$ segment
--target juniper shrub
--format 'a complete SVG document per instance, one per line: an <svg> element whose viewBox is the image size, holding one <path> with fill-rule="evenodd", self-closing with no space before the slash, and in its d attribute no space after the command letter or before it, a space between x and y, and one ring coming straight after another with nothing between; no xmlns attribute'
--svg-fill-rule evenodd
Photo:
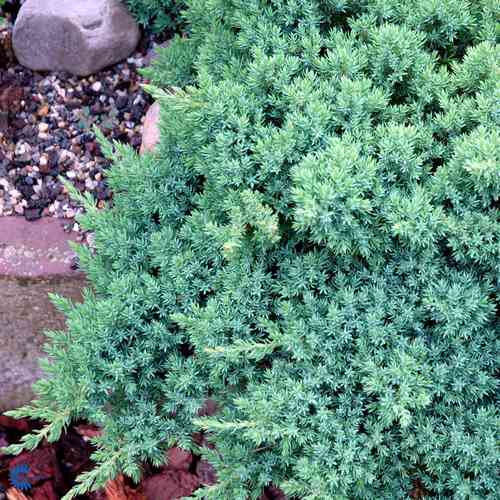
<svg viewBox="0 0 500 500"><path fill-rule="evenodd" d="M255 500L271 482L295 499L406 499L414 483L435 498L472 499L495 498L500 490L498 412L500 241L500 176L498 0L188 0L189 39L179 38L154 62L152 92L162 105L161 142L156 152L139 158L130 148L115 143L104 146L115 162L108 179L115 193L113 208L97 212L89 199L82 223L96 234L96 253L80 248L80 258L94 286L81 305L55 300L68 317L69 331L52 333L45 379L37 384L38 401L14 413L46 419L46 429L10 450L35 446L43 436L55 440L70 420L83 417L104 427L94 470L83 475L75 494L100 485L120 471L138 479L143 461L161 464L167 447L174 443L202 454L216 467L218 484L198 491L198 499ZM190 436L201 429L217 447L198 450ZM199 417L199 411L207 397L218 402L217 415Z"/></svg>

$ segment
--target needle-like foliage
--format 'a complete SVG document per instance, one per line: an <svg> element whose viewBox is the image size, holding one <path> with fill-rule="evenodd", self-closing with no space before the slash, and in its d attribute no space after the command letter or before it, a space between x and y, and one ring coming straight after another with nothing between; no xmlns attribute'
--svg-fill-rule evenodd
<svg viewBox="0 0 500 500"><path fill-rule="evenodd" d="M270 482L280 487L292 498L315 500L406 499L417 481L421 490L438 499L494 499L500 492L498 382L500 351L500 174L498 0L188 0L191 38L178 38L149 71L156 87L176 86L175 92L150 89L161 104L161 141L155 153L139 158L127 146L106 145L115 162L109 180L115 194L113 208L98 212L90 208L82 223L96 234L96 254L80 248L81 261L95 288L80 306L56 299L68 318L69 331L51 334L46 379L37 384L39 398L31 407L13 413L47 419L49 427L12 450L35 446L42 437L56 438L71 419L84 417L104 427L94 470L84 475L74 494L99 485L121 471L138 479L141 461L163 462L165 449L174 443L196 450L191 434L202 429L217 448L201 451L216 468L219 484L198 491L198 498L214 500L255 500ZM219 402L217 415L200 417L199 411L207 397Z"/></svg>
<svg viewBox="0 0 500 500"><path fill-rule="evenodd" d="M185 6L184 0L124 0L131 13L143 27L157 33L162 33L166 31L172 33L177 32L184 27L184 22L182 18L181 13Z"/></svg>

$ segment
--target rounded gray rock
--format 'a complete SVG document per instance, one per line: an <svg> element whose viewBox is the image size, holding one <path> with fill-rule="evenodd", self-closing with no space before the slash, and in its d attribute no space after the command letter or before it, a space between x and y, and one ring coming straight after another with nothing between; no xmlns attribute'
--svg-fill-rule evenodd
<svg viewBox="0 0 500 500"><path fill-rule="evenodd" d="M75 75L84 76L94 73L129 56L137 46L140 36L139 27L120 0L26 0L20 10L13 31L13 48L16 56L22 65L36 71L66 71Z"/></svg>

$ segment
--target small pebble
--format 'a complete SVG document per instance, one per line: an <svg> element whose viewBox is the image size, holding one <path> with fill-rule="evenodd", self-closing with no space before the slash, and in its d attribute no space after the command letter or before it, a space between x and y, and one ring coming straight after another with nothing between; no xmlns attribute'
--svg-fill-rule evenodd
<svg viewBox="0 0 500 500"><path fill-rule="evenodd" d="M96 81L91 87L91 88L94 92L99 93L102 89L102 83L100 81Z"/></svg>

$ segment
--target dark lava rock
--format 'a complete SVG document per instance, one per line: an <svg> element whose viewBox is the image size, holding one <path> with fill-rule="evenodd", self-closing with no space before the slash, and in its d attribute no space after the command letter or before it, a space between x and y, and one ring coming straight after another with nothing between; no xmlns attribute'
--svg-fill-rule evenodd
<svg viewBox="0 0 500 500"><path fill-rule="evenodd" d="M25 219L28 221L34 221L40 219L42 216L42 209L40 208L26 208L24 212Z"/></svg>

